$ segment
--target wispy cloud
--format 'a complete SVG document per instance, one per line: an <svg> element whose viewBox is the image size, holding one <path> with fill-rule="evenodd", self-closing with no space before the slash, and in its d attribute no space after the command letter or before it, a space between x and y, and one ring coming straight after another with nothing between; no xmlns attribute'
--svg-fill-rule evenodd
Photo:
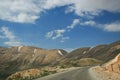
<svg viewBox="0 0 120 80"><path fill-rule="evenodd" d="M106 31L113 32L119 32L120 30L120 22L116 22L112 23L103 25L103 29Z"/></svg>
<svg viewBox="0 0 120 80"><path fill-rule="evenodd" d="M66 30L62 29L60 30L54 30L55 36L52 37L53 40L59 38L59 37L63 37L63 32L64 34Z"/></svg>
<svg viewBox="0 0 120 80"><path fill-rule="evenodd" d="M87 20L89 21L80 22L80 25L84 26L88 25L86 26L96 26L96 22L92 20Z"/></svg>
<svg viewBox="0 0 120 80"><path fill-rule="evenodd" d="M78 19L74 19L71 25L66 27L69 29L72 29L80 23L80 20Z"/></svg>
<svg viewBox="0 0 120 80"><path fill-rule="evenodd" d="M38 19L40 17L39 14L42 10L42 9L39 5L43 6L42 5L42 1L38 0L0 0L1 4L0 2L0 19L3 20L14 22L25 23L34 23L36 19Z"/></svg>
<svg viewBox="0 0 120 80"><path fill-rule="evenodd" d="M66 31L65 29L57 29L59 30L55 30L48 32L47 33L45 36L45 37L50 39L55 40L59 38L61 43L62 42L63 42L67 39L69 39L69 37L65 37L64 34Z"/></svg>
<svg viewBox="0 0 120 80"><path fill-rule="evenodd" d="M65 33L75 28L75 25L76 27L79 23L80 25L80 20L78 19L74 19L71 25L66 27L63 29L59 29L48 32L47 33L45 36L45 37L50 39L55 40L59 38L60 38L60 42L62 42L62 43L71 38L67 36L64 36L64 32Z"/></svg>
<svg viewBox="0 0 120 80"><path fill-rule="evenodd" d="M63 32L64 34L66 30L62 29L57 29L59 30L54 30L47 33L46 36L48 38L52 38L50 39L54 40L58 38L63 37Z"/></svg>
<svg viewBox="0 0 120 80"><path fill-rule="evenodd" d="M73 4L69 6L66 12L69 13L70 12L74 12L78 15L81 16L85 16L83 17L88 16L98 16L101 12L102 11L104 10L110 12L120 12L120 4L119 6L120 0L115 0L117 1L111 0L107 1L109 0L89 0L89 3L88 0L69 0L72 2L70 3L74 3Z"/></svg>
<svg viewBox="0 0 120 80"><path fill-rule="evenodd" d="M98 26L100 25L95 22L96 21L91 20L87 20L83 21L79 19L74 19L72 23L68 26L67 26L66 30L69 31L75 28L75 27L79 27L82 26L80 27L87 26Z"/></svg>
<svg viewBox="0 0 120 80"><path fill-rule="evenodd" d="M34 23L39 17L40 19L40 16L44 11L49 10L54 8L63 6L67 6L67 8L65 12L70 13L70 12L74 12L76 15L84 17L93 16L91 17L96 16L97 16L104 10L106 11L115 13L116 12L120 13L120 4L119 6L120 0L114 0L116 1L112 0L89 0L89 3L88 0L51 0L53 1L49 0L0 0L1 4L0 2L0 19L2 20L14 22L25 23Z"/></svg>
<svg viewBox="0 0 120 80"><path fill-rule="evenodd" d="M89 3L88 0L51 0L53 1L49 0L43 0L45 1L44 4L44 9L51 9L57 7L68 5L68 7L66 11L64 12L68 13L71 12L75 12L76 14L80 16L84 16L84 18L87 14L88 16L92 15L90 16L94 15L92 16L99 15L99 13L103 10L111 12L120 12L120 4L119 6L120 0L115 0L117 1L111 0L107 1L109 0L89 0Z"/></svg>
<svg viewBox="0 0 120 80"><path fill-rule="evenodd" d="M108 23L101 24L96 22L92 20L90 20L86 21L80 22L80 25L83 26L90 26L95 27L101 29L105 31L112 32L119 32L120 30L120 22L116 22Z"/></svg>
<svg viewBox="0 0 120 80"><path fill-rule="evenodd" d="M8 39L8 41L4 42L5 45L10 46L18 46L22 44L16 37L9 29L8 27L3 26L2 28L1 26L0 32L4 35L0 35L0 38L3 39Z"/></svg>
<svg viewBox="0 0 120 80"><path fill-rule="evenodd" d="M48 33L44 36L47 38L49 38L53 37L54 33L54 31L49 31L51 32L46 32Z"/></svg>
<svg viewBox="0 0 120 80"><path fill-rule="evenodd" d="M89 27L93 27L101 29L105 31L114 32L119 32L120 30L120 22L115 22L107 24L101 24L96 22L92 20L89 20L83 21L79 19L74 19L70 25L71 26L68 26L63 29L54 30L49 32L47 32L46 36L45 34L46 38L48 38L54 40L59 39L57 38L61 38L60 42L66 42L64 41L70 39L70 38L68 35L67 37L63 35L66 33L73 30L75 27L86 27L84 26Z"/></svg>

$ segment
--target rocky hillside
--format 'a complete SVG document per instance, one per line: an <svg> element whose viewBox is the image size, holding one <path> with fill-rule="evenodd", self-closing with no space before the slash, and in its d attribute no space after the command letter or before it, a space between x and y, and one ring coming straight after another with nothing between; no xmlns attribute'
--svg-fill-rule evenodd
<svg viewBox="0 0 120 80"><path fill-rule="evenodd" d="M100 66L96 66L91 68L90 71L95 80L120 80L120 52L115 58L104 64Z"/></svg>
<svg viewBox="0 0 120 80"><path fill-rule="evenodd" d="M47 66L55 66L53 67L60 66L61 68L72 67L76 67L94 66L100 64L102 65L103 64L111 60L115 57L120 53L120 41L115 42L110 44L100 45L90 48L92 47L77 48L79 49L74 50L71 52L67 54L67 52L61 49L57 49L49 50L35 47L29 46L17 46L9 48L1 47L0 48L0 80L5 80L2 78L5 78L14 73L20 71L30 69L39 68ZM105 68L109 70L110 65L109 67L109 65ZM116 67L116 65L112 65L114 66ZM117 66L118 68L119 66L119 65Z"/></svg>
<svg viewBox="0 0 120 80"><path fill-rule="evenodd" d="M112 44L100 45L96 46L92 48L89 47L79 48L75 50L74 50L60 59L59 60L59 64L63 65L67 64L68 66L70 64L77 65L81 64L77 61L83 58L90 58L96 60L96 62L101 62L97 64L100 64L105 63L112 59L117 55L120 53L120 41L116 41L118 42L110 43ZM73 64L73 63L77 63L78 64Z"/></svg>
<svg viewBox="0 0 120 80"><path fill-rule="evenodd" d="M47 76L52 74L59 73L65 71L66 71L70 68L61 68L60 66L54 67L47 66L47 67L38 68L34 69L29 69L21 71L19 71L9 76L6 80L33 80L38 78Z"/></svg>
<svg viewBox="0 0 120 80"><path fill-rule="evenodd" d="M1 46L0 51L0 77L4 77L9 75L10 74L14 73L14 72L26 69L32 68L36 68L42 66L46 66L53 65L57 60L58 59L64 56L64 54L65 56L67 52L63 50L60 49L48 50L40 48L33 47L27 46L16 46L18 47L6 48L2 48Z"/></svg>
<svg viewBox="0 0 120 80"><path fill-rule="evenodd" d="M103 65L103 67L106 68L104 69L109 71L112 72L119 73L120 75L120 52L115 58Z"/></svg>
<svg viewBox="0 0 120 80"><path fill-rule="evenodd" d="M31 80L35 78L35 77L39 77L39 76L41 72L39 69L30 69L28 70L20 71L13 74L6 79L9 80L19 80L23 79L26 80L30 79Z"/></svg>

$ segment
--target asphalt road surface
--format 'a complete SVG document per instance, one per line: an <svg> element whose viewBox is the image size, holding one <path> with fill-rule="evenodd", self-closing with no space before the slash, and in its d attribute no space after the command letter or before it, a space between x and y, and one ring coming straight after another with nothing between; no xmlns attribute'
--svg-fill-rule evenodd
<svg viewBox="0 0 120 80"><path fill-rule="evenodd" d="M88 67L86 68L79 68L73 69L66 71L54 74L46 76L47 77L44 77L36 79L37 80L94 80L90 75L88 71L89 68Z"/></svg>

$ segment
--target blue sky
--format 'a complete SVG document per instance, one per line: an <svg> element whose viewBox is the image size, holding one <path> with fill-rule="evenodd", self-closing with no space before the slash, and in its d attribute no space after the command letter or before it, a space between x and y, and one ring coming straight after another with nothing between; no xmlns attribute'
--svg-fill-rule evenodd
<svg viewBox="0 0 120 80"><path fill-rule="evenodd" d="M91 46L92 47L99 44L105 44L120 40L120 4L119 6L120 0L0 0L0 11L0 46L18 46L22 45L29 46L34 46L48 49L59 48L69 50L81 47Z"/></svg>

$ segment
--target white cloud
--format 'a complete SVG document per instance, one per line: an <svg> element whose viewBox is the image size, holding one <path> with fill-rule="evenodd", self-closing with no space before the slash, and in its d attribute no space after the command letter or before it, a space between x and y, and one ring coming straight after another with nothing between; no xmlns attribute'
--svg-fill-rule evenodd
<svg viewBox="0 0 120 80"><path fill-rule="evenodd" d="M25 23L34 23L39 17L40 19L40 16L44 11L52 9L57 7L66 6L67 4L67 8L66 12L68 12L66 13L73 12L79 16L81 16L86 17L99 15L102 10L108 11L111 12L119 12L120 14L120 4L119 6L120 0L0 0L1 4L0 2L0 19L2 20L14 22Z"/></svg>
<svg viewBox="0 0 120 80"><path fill-rule="evenodd" d="M80 25L86 26L84 25L91 26L96 26L96 22L92 20L87 20L89 21L81 22L80 21Z"/></svg>
<svg viewBox="0 0 120 80"><path fill-rule="evenodd" d="M48 32L47 31L46 38L48 38L54 40L60 38L61 39L60 42L62 42L62 43L71 38L67 36L66 38L64 35L64 33L68 32L75 28L75 26L79 27L76 25L79 25L83 27L85 26L88 27L92 27L99 28L106 31L113 32L119 32L120 30L120 22L116 22L108 24L100 24L92 20L84 21L82 21L78 19L74 19L71 25L66 27L65 29L61 29L55 30Z"/></svg>
<svg viewBox="0 0 120 80"><path fill-rule="evenodd" d="M71 24L71 25L66 27L63 29L54 30L49 32L46 32L48 33L44 36L47 38L54 40L60 38L61 39L60 42L62 42L62 43L71 38L67 36L68 37L64 36L64 33L68 32L73 29L77 26L78 27L77 25L81 26L80 25L84 26L87 25L94 26L97 24L95 22L91 20L83 22L79 20L81 19L74 19Z"/></svg>
<svg viewBox="0 0 120 80"><path fill-rule="evenodd" d="M48 38L52 38L50 39L54 40L58 38L63 37L63 32L64 34L66 30L64 29L57 29L59 30L54 30L47 33L46 36Z"/></svg>
<svg viewBox="0 0 120 80"><path fill-rule="evenodd" d="M0 19L3 20L14 22L25 23L34 23L35 20L39 18L39 13L42 11L39 5L43 6L42 5L42 2L35 0L36 1L32 0L0 0L1 4L0 2ZM39 4L37 4L38 1Z"/></svg>
<svg viewBox="0 0 120 80"><path fill-rule="evenodd" d="M120 4L119 6L120 0L115 0L117 1L111 0L88 0L90 1L86 0L51 0L53 1L49 0L43 0L45 1L44 4L43 9L47 10L52 9L57 7L66 6L67 4L67 8L65 12L66 13L73 12L79 16L88 17L89 17L93 16L91 17L99 15L101 12L102 11L104 10L110 12L120 12Z"/></svg>
<svg viewBox="0 0 120 80"><path fill-rule="evenodd" d="M120 30L120 22L115 22L107 24L101 24L96 22L92 20L88 20L90 21L86 21L80 22L80 25L85 26L91 26L102 29L103 30L111 32L119 32Z"/></svg>
<svg viewBox="0 0 120 80"><path fill-rule="evenodd" d="M88 0L90 1L86 0L51 0L53 1L49 0L43 0L45 1L44 4L44 9L51 9L57 7L68 5L70 5L67 10L68 10L69 13L69 9L71 11L75 11L76 14L80 15L89 14L94 15L98 15L101 10L105 10L111 12L120 12L120 4L119 6L120 0L114 0L116 1L112 0ZM90 13L91 12L93 13Z"/></svg>
<svg viewBox="0 0 120 80"><path fill-rule="evenodd" d="M73 5L69 6L67 10L67 12L73 12L74 11L77 15L81 16L85 16L83 17L88 16L94 16L99 15L99 13L103 10L111 12L120 12L120 4L119 6L120 0L114 0L116 1L112 0L88 0L90 1L86 0L72 0L73 2L72 1Z"/></svg>
<svg viewBox="0 0 120 80"><path fill-rule="evenodd" d="M51 0L53 1L49 0L44 0L45 2L44 3L44 7L43 5L44 9L51 9L57 7L63 6L67 5L72 4L73 0Z"/></svg>
<svg viewBox="0 0 120 80"><path fill-rule="evenodd" d="M71 25L66 27L68 28L68 31L75 28L75 27L79 25L80 26L96 26L98 24L96 22L92 20L84 21L83 21L79 19L74 19Z"/></svg>
<svg viewBox="0 0 120 80"><path fill-rule="evenodd" d="M68 28L68 32L70 28L71 30L75 28L75 26L79 27L77 26L78 24L83 27L86 26L94 27L99 28L106 31L113 32L119 32L120 30L120 22L115 22L107 24L101 24L96 22L92 20L83 21L78 19L74 19L71 25L66 27Z"/></svg>
<svg viewBox="0 0 120 80"><path fill-rule="evenodd" d="M51 31L47 33L46 36L47 38L51 38L53 36L54 32L55 31Z"/></svg>
<svg viewBox="0 0 120 80"><path fill-rule="evenodd" d="M102 29L103 30L111 32L119 32L120 30L120 22L115 22L107 24L101 24L91 20L88 21L80 22L80 25L85 26L91 26Z"/></svg>
<svg viewBox="0 0 120 80"><path fill-rule="evenodd" d="M60 30L55 30L54 32L56 35L52 37L53 40L59 38L59 37L63 37L63 32L64 34L66 30L62 29Z"/></svg>
<svg viewBox="0 0 120 80"><path fill-rule="evenodd" d="M8 41L4 42L5 45L10 46L18 46L22 44L19 40L17 40L15 35L7 28L9 27L3 27L5 26L1 27L0 32L4 35L1 36L0 34L0 38L3 39L8 39Z"/></svg>
<svg viewBox="0 0 120 80"><path fill-rule="evenodd" d="M15 37L12 32L11 33L7 27L2 27L1 29L1 33L2 31L3 33L5 37L6 38L10 38L8 39L13 40Z"/></svg>
<svg viewBox="0 0 120 80"><path fill-rule="evenodd" d="M74 19L71 25L69 26L67 26L67 28L72 29L81 22L80 21L79 19Z"/></svg>
<svg viewBox="0 0 120 80"><path fill-rule="evenodd" d="M64 36L64 33L67 31L64 29L57 29L59 30L54 30L47 33L45 37L53 40L59 39L61 43L62 41L62 43L69 39L71 38Z"/></svg>
<svg viewBox="0 0 120 80"><path fill-rule="evenodd" d="M47 33L45 36L47 38L49 38L53 40L60 38L61 39L60 42L62 42L62 43L71 38L67 36L68 37L64 36L64 32L65 33L71 30L72 29L74 29L76 25L77 26L79 23L80 25L80 20L78 19L74 19L71 25L66 27L65 29L61 29L55 30L48 32Z"/></svg>
<svg viewBox="0 0 120 80"><path fill-rule="evenodd" d="M113 32L119 32L120 30L120 22L116 22L114 23L102 25L105 26L102 28L106 31Z"/></svg>

